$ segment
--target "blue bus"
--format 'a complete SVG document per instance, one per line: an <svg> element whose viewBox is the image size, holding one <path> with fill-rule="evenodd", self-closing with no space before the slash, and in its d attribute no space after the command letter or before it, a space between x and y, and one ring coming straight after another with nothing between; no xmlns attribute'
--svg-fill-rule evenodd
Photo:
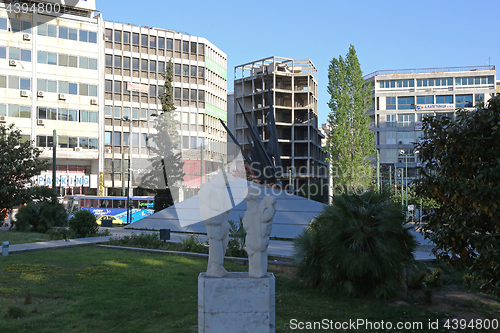
<svg viewBox="0 0 500 333"><path fill-rule="evenodd" d="M91 211L96 217L97 220L102 216L113 216L125 223L127 222L127 211L126 207L127 197L109 197L76 195L64 196L63 203L69 214L70 214L79 209L83 209ZM129 223L133 223L154 213L154 197L130 197L129 205L130 207L130 212Z"/></svg>

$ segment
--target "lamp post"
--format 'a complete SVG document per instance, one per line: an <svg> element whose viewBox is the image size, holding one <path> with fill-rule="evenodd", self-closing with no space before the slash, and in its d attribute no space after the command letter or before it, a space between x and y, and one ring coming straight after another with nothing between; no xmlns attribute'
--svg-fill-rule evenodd
<svg viewBox="0 0 500 333"><path fill-rule="evenodd" d="M408 204L408 172L407 174L408 168L407 169L408 160L408 154L406 154L404 150L400 150L399 153L401 155L405 156L405 188L406 196L405 205L407 210ZM406 209L406 214L408 218L408 213ZM403 176L402 179L403 181Z"/></svg>
<svg viewBox="0 0 500 333"><path fill-rule="evenodd" d="M130 172L132 160L132 120L127 116L126 116L122 118L122 120L123 121L129 122L129 153L128 174L128 187L126 204L127 214L127 224L131 223L130 222L130 200L131 184L130 179L131 181ZM122 184L124 180L122 177Z"/></svg>

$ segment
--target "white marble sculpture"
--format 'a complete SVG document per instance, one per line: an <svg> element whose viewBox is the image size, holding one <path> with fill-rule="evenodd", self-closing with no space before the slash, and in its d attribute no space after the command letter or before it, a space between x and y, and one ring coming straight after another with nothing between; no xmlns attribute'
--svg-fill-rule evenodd
<svg viewBox="0 0 500 333"><path fill-rule="evenodd" d="M267 273L267 267L268 261L267 254L267 250L269 243L269 238L272 228L272 221L275 214L275 210L276 198L268 195L259 203L256 203L260 195L260 190L254 186L250 186L247 190L245 199L247 203L247 210L244 215L243 220L243 227L247 233L245 241L249 260L249 276L257 278L264 277Z"/></svg>
<svg viewBox="0 0 500 333"><path fill-rule="evenodd" d="M222 171L213 177L211 181L202 185L199 192L200 206L200 213L206 229L209 240L209 255L208 266L206 276L213 277L223 277L228 274L223 266L223 262L229 239L229 224L227 220L229 210L232 209L231 200L226 185L230 183L234 183L234 178L228 173Z"/></svg>

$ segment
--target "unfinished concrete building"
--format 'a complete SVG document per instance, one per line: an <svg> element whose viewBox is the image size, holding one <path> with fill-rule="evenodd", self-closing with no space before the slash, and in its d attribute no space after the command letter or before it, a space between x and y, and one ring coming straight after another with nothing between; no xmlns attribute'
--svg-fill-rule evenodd
<svg viewBox="0 0 500 333"><path fill-rule="evenodd" d="M244 144L244 149L249 151L248 129L237 102L241 103L246 115L255 121L260 135L263 141L267 146L268 138L266 116L270 110L268 89L271 89L271 95L276 123L278 139L284 175L282 179L283 185L290 189L290 177L295 193L303 186L316 182L324 185L327 178L325 158L325 154L321 149L321 140L323 136L318 129L317 70L313 63L308 59L292 59L277 57L270 57L235 67L234 94L234 127L233 132L240 143ZM269 87L266 73L266 68L269 74Z"/></svg>

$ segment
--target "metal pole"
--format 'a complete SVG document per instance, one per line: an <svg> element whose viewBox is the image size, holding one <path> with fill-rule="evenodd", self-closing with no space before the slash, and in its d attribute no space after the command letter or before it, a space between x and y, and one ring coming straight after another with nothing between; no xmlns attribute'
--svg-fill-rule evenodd
<svg viewBox="0 0 500 333"><path fill-rule="evenodd" d="M408 205L408 175L407 170L408 155L405 155L405 179L406 177L405 184L406 188L405 189L406 194L405 192L406 199L405 203L406 209L406 214L408 217L408 209L407 211Z"/></svg>
<svg viewBox="0 0 500 333"><path fill-rule="evenodd" d="M392 166L389 166L389 185L390 185L389 189L389 193L393 192L392 191Z"/></svg>
<svg viewBox="0 0 500 333"><path fill-rule="evenodd" d="M55 128L53 131L53 152L52 179L52 189L54 189L57 193L56 179L57 175L56 174L56 156L57 138L57 134Z"/></svg>
<svg viewBox="0 0 500 333"><path fill-rule="evenodd" d="M125 196L125 165L124 152L122 152L122 173L121 177L122 183L122 196Z"/></svg>
<svg viewBox="0 0 500 333"><path fill-rule="evenodd" d="M130 222L130 204L131 184L131 178L130 171L131 173L132 153L132 120L128 118L129 124L129 153L128 174L128 181L127 202L127 224L131 223Z"/></svg>
<svg viewBox="0 0 500 333"><path fill-rule="evenodd" d="M379 194L381 190L380 177L380 158L379 151L377 148L376 152L376 156L377 168L376 173L377 171L377 191Z"/></svg>
<svg viewBox="0 0 500 333"><path fill-rule="evenodd" d="M204 146L203 141L200 147L200 189L203 182L203 150ZM221 169L224 171L224 168Z"/></svg>
<svg viewBox="0 0 500 333"><path fill-rule="evenodd" d="M401 185L401 203L403 208L404 206L404 197L403 199L404 190L403 185L404 187L403 180L403 169L401 168L398 170L400 171Z"/></svg>

